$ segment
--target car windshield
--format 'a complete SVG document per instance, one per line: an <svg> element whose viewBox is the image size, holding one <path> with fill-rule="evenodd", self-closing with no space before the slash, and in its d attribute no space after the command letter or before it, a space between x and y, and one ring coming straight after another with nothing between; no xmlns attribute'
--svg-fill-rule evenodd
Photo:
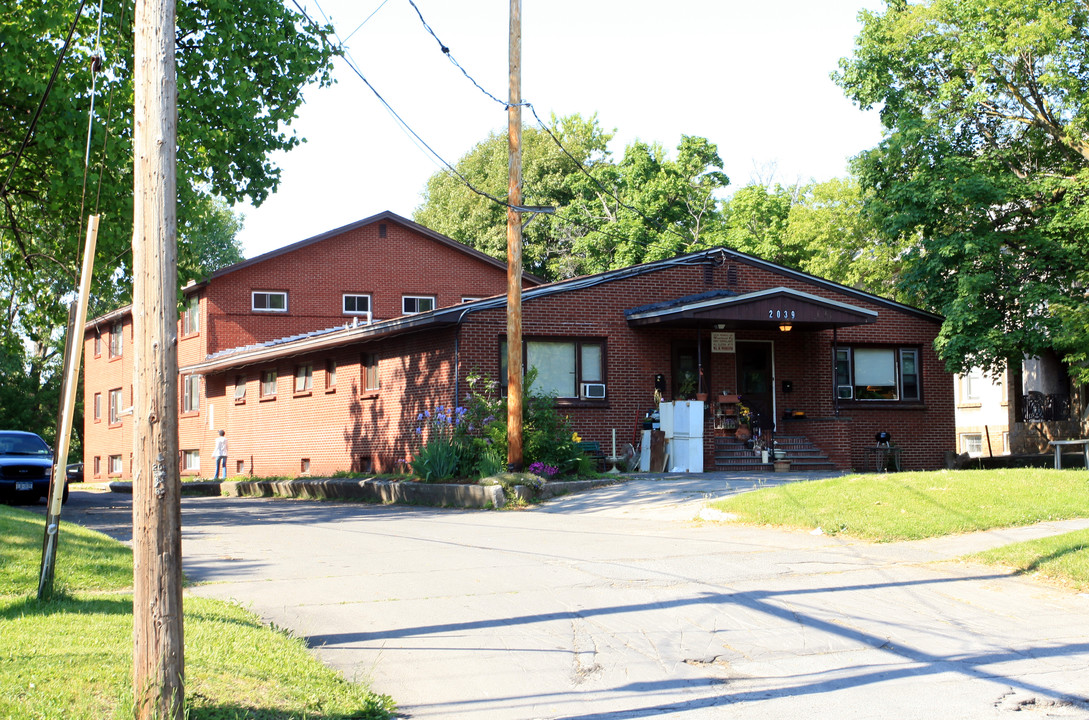
<svg viewBox="0 0 1089 720"><path fill-rule="evenodd" d="M49 456L51 451L47 444L36 435L29 435L6 433L0 433L0 455L15 456Z"/></svg>

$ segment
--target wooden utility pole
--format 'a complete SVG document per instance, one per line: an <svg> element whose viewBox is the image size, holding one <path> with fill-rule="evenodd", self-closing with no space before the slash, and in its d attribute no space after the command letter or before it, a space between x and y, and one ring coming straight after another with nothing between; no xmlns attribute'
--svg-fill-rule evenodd
<svg viewBox="0 0 1089 720"><path fill-rule="evenodd" d="M184 682L178 410L176 219L176 147L175 0L136 0L134 149L135 159L133 252L134 274L133 307L134 344L133 412L134 428L133 537L134 576L134 696L139 720L182 720L184 712Z"/></svg>
<svg viewBox="0 0 1089 720"><path fill-rule="evenodd" d="M99 220L99 215L91 215L88 220L87 232L84 249L79 295L76 302L70 305L68 328L66 337L62 391L62 401L58 413L57 432L54 451L54 468L50 488L38 592L38 600L46 600L52 595L56 556L58 545L62 504L66 481L66 473L83 345L83 330L86 320Z"/></svg>
<svg viewBox="0 0 1089 720"><path fill-rule="evenodd" d="M508 470L521 471L523 467L523 432L522 321L521 294L522 272L522 229L519 209L522 202L521 112L520 72L521 54L521 0L510 0L509 74L509 103L508 110L509 132L509 179L507 225L508 296L507 300L508 440Z"/></svg>

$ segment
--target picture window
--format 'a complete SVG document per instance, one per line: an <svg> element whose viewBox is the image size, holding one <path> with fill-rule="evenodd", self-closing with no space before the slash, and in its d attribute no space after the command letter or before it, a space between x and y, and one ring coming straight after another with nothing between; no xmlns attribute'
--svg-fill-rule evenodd
<svg viewBox="0 0 1089 720"><path fill-rule="evenodd" d="M598 338L572 339L532 338L524 341L523 356L523 367L537 369L536 391L546 394L554 394L557 399L586 399L605 400L605 362L604 341ZM507 345L505 341L500 342L500 378L507 378Z"/></svg>
<svg viewBox="0 0 1089 720"><path fill-rule="evenodd" d="M836 389L839 399L865 401L921 401L919 361L919 350L912 348L849 347L836 349Z"/></svg>

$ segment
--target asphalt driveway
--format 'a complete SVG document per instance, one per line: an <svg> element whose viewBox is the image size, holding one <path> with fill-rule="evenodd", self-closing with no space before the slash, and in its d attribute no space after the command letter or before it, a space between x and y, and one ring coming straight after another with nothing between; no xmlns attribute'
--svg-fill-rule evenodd
<svg viewBox="0 0 1089 720"><path fill-rule="evenodd" d="M321 660L395 698L407 716L422 718L706 718L936 718L1089 717L1089 596L1050 588L988 568L954 561L971 550L1089 525L1080 521L919 542L875 545L803 532L785 532L695 519L707 498L751 488L783 477L656 477L555 500L524 511L489 512L257 499L188 498L183 501L183 553L190 594L238 600L266 619L307 638ZM74 490L64 518L94 526L125 539L130 528L126 497Z"/></svg>

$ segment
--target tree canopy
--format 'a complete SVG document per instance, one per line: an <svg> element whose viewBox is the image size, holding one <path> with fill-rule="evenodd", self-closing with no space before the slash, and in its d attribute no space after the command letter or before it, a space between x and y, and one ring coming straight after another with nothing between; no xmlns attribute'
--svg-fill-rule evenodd
<svg viewBox="0 0 1089 720"><path fill-rule="evenodd" d="M129 298L131 283L132 192L133 12L130 2L105 0L101 13L89 2L74 26L71 43L28 144L20 152L80 3L73 0L4 0L0 10L0 154L0 309L5 324L0 331L0 384L6 385L10 372L40 378L39 390L47 384L60 347L68 301L77 284L86 214L101 214L92 296L91 313L106 312ZM301 88L311 82L328 83L334 49L326 40L332 29L315 25L277 0L239 0L235 2L181 0L177 3L176 50L178 84L178 203L179 281L184 282L242 257L234 237L239 221L228 205L247 197L259 204L279 183L279 170L268 160L272 151L292 149L301 141L288 127L302 101ZM90 168L84 179L84 155L92 97ZM20 423L6 401L0 409L0 424ZM101 72L94 73L94 56L101 57Z"/></svg>
<svg viewBox="0 0 1089 720"><path fill-rule="evenodd" d="M858 157L854 168L868 194L867 212L887 240L887 250L904 261L899 283L903 292L946 316L937 346L951 369L963 371L975 366L998 372L1009 359L1054 349L1075 365L1074 375L1089 381L1089 307L1085 289L1089 280L1089 250L1086 199L1089 181L1089 8L1075 0L891 0L884 12L862 12L863 27L853 57L842 60L835 80L861 108L879 107L884 128L882 143Z"/></svg>
<svg viewBox="0 0 1089 720"><path fill-rule="evenodd" d="M601 128L595 115L585 118L578 114L551 120L553 139L546 130L528 127L523 130L523 197L526 205L550 205L558 208L554 215L537 218L524 231L525 269L554 280L657 259L716 245L721 225L721 208L716 194L728 184L716 146L704 138L683 136L675 159L670 159L662 146L637 141L628 146L621 161L616 163L607 147L614 134ZM501 259L506 257L506 210L502 205L470 189L462 179L446 171L431 176L414 220ZM500 200L506 199L508 179L507 133L492 133L457 162L455 170L476 188Z"/></svg>

